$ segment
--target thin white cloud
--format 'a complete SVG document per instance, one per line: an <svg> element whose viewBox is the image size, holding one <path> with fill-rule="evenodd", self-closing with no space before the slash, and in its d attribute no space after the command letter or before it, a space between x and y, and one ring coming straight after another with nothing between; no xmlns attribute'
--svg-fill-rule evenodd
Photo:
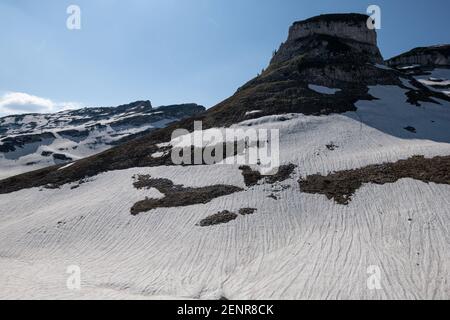
<svg viewBox="0 0 450 320"><path fill-rule="evenodd" d="M48 113L57 112L62 110L83 108L81 104L74 102L56 102L49 99L36 96L25 93L19 92L8 92L0 96L0 116L17 114L30 113Z"/></svg>

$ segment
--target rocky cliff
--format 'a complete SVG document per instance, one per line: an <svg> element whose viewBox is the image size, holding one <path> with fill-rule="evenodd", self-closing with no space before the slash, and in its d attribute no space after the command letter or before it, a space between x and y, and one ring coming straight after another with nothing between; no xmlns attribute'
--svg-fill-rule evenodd
<svg viewBox="0 0 450 320"><path fill-rule="evenodd" d="M443 66L450 66L450 43L445 45L441 45L426 47L421 47L415 48L407 52L400 55L387 60L387 65L394 67L398 67L411 65L432 66L430 67Z"/></svg>

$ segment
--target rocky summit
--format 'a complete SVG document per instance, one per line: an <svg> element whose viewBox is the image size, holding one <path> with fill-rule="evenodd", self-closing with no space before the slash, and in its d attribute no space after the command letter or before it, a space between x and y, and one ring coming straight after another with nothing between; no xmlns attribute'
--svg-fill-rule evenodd
<svg viewBox="0 0 450 320"><path fill-rule="evenodd" d="M422 66L434 67L445 66L450 67L450 44L446 44L444 45L440 45L425 47L421 47L415 48L407 52L389 59L386 63L390 66L395 67L405 67L413 65Z"/></svg>
<svg viewBox="0 0 450 320"><path fill-rule="evenodd" d="M367 26L368 16L360 14L329 14L315 17L302 21L295 22L290 28L288 38L274 57L272 61L274 63L286 61L299 54L304 54L307 50L307 43L311 38L318 39L323 39L329 50L338 53L339 49L350 48L357 52L370 62L378 63L382 63L383 59L377 45L377 35L374 29L369 29ZM330 44L330 37L332 37L334 42Z"/></svg>

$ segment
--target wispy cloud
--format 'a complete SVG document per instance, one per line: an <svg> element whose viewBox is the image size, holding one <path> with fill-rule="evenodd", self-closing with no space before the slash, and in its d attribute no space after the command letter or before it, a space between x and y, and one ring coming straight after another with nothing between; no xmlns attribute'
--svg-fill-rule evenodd
<svg viewBox="0 0 450 320"><path fill-rule="evenodd" d="M56 102L49 99L32 95L26 93L18 92L8 92L0 96L0 116L16 114L31 113L48 113L57 112L62 110L82 108L83 107L80 103L72 102Z"/></svg>

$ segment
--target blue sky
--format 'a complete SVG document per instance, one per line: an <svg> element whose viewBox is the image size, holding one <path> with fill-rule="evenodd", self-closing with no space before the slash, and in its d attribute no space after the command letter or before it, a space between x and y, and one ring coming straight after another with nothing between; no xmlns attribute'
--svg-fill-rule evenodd
<svg viewBox="0 0 450 320"><path fill-rule="evenodd" d="M238 87L252 78L269 63L272 51L286 39L289 26L295 21L319 14L338 12L365 12L370 4L380 5L382 12L382 28L379 32L379 44L385 59L414 47L450 42L450 0L411 1L401 0L372 1L356 0L161 0L0 0L0 36L2 43L0 54L0 114L30 111L54 111L64 107L91 106L112 106L142 99L150 99L154 106L177 103L194 102L210 107L233 94ZM81 9L81 30L66 29L67 7L76 3Z"/></svg>

